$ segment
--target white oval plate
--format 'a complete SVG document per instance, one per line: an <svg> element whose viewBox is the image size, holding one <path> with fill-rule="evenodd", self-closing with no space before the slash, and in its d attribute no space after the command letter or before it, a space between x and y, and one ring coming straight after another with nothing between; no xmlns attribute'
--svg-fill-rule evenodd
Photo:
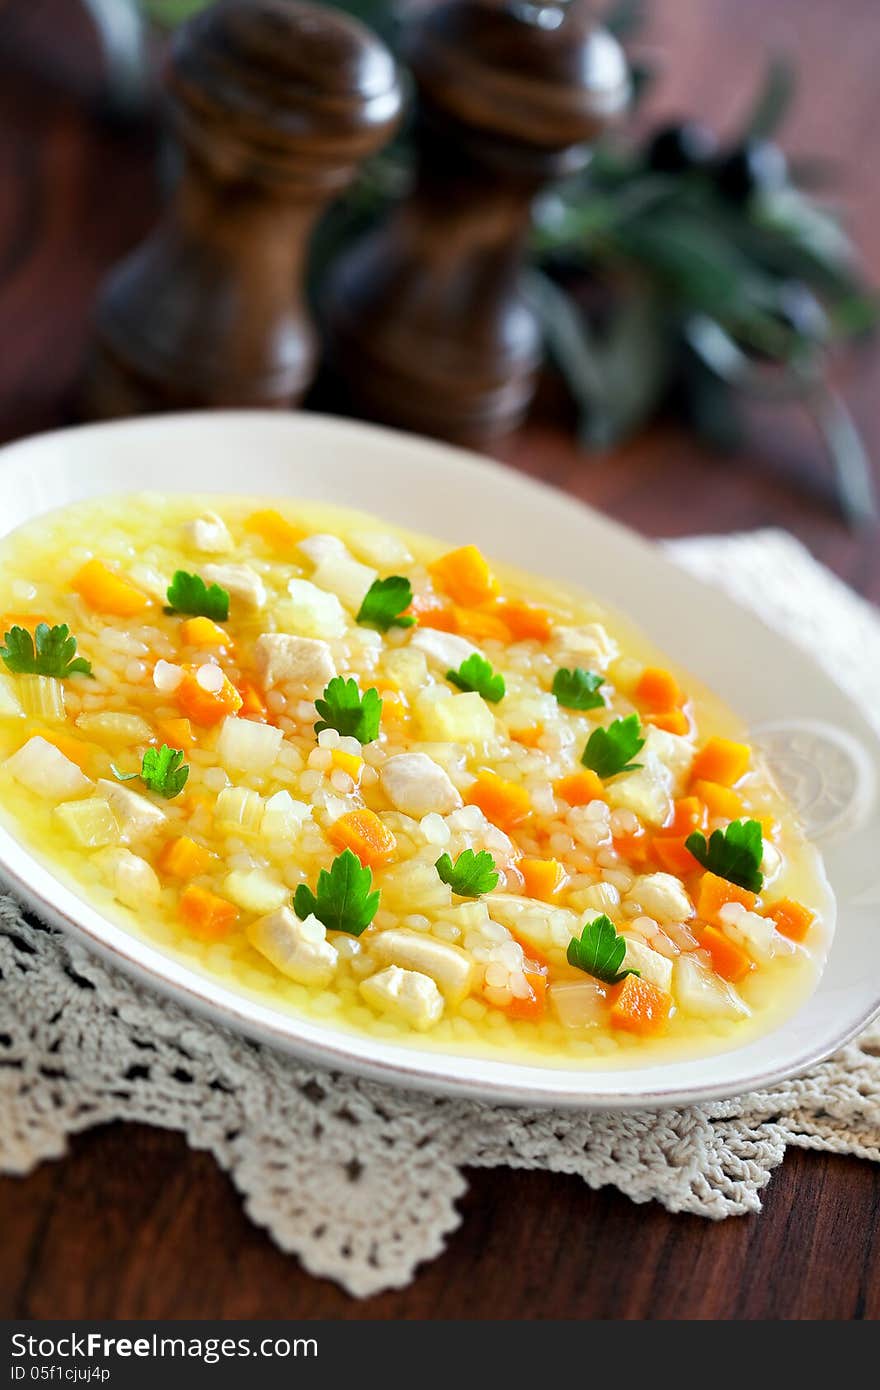
<svg viewBox="0 0 880 1390"><path fill-rule="evenodd" d="M0 451L0 535L49 510L88 496L144 490L263 494L314 498L375 512L398 524L455 542L474 541L495 557L591 591L631 617L658 645L711 686L787 757L791 777L827 777L832 805L824 860L838 901L838 925L828 964L813 996L776 1031L723 1054L615 1070L544 1068L392 1045L291 1015L236 993L126 932L53 877L13 836L0 827L0 873L42 917L70 931L141 981L228 1026L321 1065L351 1070L388 1082L510 1103L607 1108L671 1105L742 1093L804 1070L848 1041L880 1011L880 803L880 742L850 700L809 658L719 591L695 580L635 535L566 497L501 466L446 446L350 422L315 416L235 412L160 417L66 430L30 439Z"/></svg>

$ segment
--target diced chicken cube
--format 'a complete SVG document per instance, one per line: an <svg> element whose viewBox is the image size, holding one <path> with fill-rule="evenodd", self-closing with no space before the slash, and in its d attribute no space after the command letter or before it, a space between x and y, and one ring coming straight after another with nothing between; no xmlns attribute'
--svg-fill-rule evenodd
<svg viewBox="0 0 880 1390"><path fill-rule="evenodd" d="M379 961L391 963L430 976L450 1002L456 1004L462 1001L470 991L473 983L474 965L470 957L457 947L437 940L429 935L402 929L392 928L379 933L370 943L370 951Z"/></svg>
<svg viewBox="0 0 880 1390"><path fill-rule="evenodd" d="M73 761L69 759L52 744L40 736L34 736L6 761L5 768L15 780L35 794L47 800L58 801L72 799L87 795L93 788L93 784Z"/></svg>
<svg viewBox="0 0 880 1390"><path fill-rule="evenodd" d="M396 754L385 762L380 771L380 782L383 790L395 809L419 819L433 811L444 815L461 805L462 798L445 771L432 759L422 752Z"/></svg>
<svg viewBox="0 0 880 1390"><path fill-rule="evenodd" d="M326 932L322 923L312 914L302 921L287 907L280 908L250 924L246 932L250 944L271 962L281 973L302 984L319 987L326 987L335 972L338 956L336 949L326 940Z"/></svg>
<svg viewBox="0 0 880 1390"><path fill-rule="evenodd" d="M94 858L108 876L113 894L121 902L133 910L140 910L146 905L158 901L161 891L160 880L148 862L139 856L124 848L110 848L99 851Z"/></svg>
<svg viewBox="0 0 880 1390"><path fill-rule="evenodd" d="M626 952L620 969L636 970L644 980L655 985L666 993L671 993L672 969L672 961L640 941L626 936Z"/></svg>
<svg viewBox="0 0 880 1390"><path fill-rule="evenodd" d="M267 596L265 586L261 577L251 566L244 564L209 564L202 567L201 574L207 584L216 583L226 590L232 598L242 605L257 610L262 609L265 605Z"/></svg>
<svg viewBox="0 0 880 1390"><path fill-rule="evenodd" d="M626 896L628 901L639 905L643 912L661 921L678 922L689 920L694 914L693 903L679 880L668 873L657 872L642 875L636 878Z"/></svg>
<svg viewBox="0 0 880 1390"><path fill-rule="evenodd" d="M748 910L741 903L731 902L721 908L718 915L719 923L724 934L747 951L754 958L766 964L778 955L792 954L797 948L792 941L777 931L773 919Z"/></svg>
<svg viewBox="0 0 880 1390"><path fill-rule="evenodd" d="M100 779L97 784L98 788L109 803L118 821L123 835L131 841L144 837L160 827L167 820L164 811L143 795L126 786L108 779Z"/></svg>
<svg viewBox="0 0 880 1390"><path fill-rule="evenodd" d="M529 899L507 894L493 893L486 899L492 921L499 923L512 931L521 942L539 951L545 951L555 946L566 949L573 936L580 935L584 917L566 909L553 907L537 899Z"/></svg>
<svg viewBox="0 0 880 1390"><path fill-rule="evenodd" d="M642 760L645 755L659 759L668 771L671 779L673 794L678 796L684 789L684 785L694 759L694 743L691 737L672 734L653 725L645 727L645 746L638 760Z"/></svg>
<svg viewBox="0 0 880 1390"><path fill-rule="evenodd" d="M613 659L617 652L617 645L601 623L596 622L577 627L569 626L561 626L556 628L554 633L555 645L559 651L576 654L592 660L594 664L604 665Z"/></svg>
<svg viewBox="0 0 880 1390"><path fill-rule="evenodd" d="M279 633L261 635L255 643L254 658L263 684L268 687L289 683L301 686L323 689L336 674L336 668L329 645L323 640Z"/></svg>
<svg viewBox="0 0 880 1390"><path fill-rule="evenodd" d="M223 519L218 514L208 511L186 523L184 530L185 538L195 550L208 554L219 554L228 553L234 549L234 541Z"/></svg>
<svg viewBox="0 0 880 1390"><path fill-rule="evenodd" d="M409 644L421 651L430 663L442 669L443 673L450 669L457 670L464 660L479 650L466 639L454 634L427 628L415 628Z"/></svg>
<svg viewBox="0 0 880 1390"><path fill-rule="evenodd" d="M345 544L338 537L328 534L318 533L305 538L298 543L299 549L314 566L320 565L324 560L343 557L348 554Z"/></svg>
<svg viewBox="0 0 880 1390"><path fill-rule="evenodd" d="M443 998L434 981L429 976L394 965L390 966L361 982L359 988L361 994L368 1004L379 1012L388 1013L420 1031L426 1030L438 1022L443 1013L444 1003Z"/></svg>

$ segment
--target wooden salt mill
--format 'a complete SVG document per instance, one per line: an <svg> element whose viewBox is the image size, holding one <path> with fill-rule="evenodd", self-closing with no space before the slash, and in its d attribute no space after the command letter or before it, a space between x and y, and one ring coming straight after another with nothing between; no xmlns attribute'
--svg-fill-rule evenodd
<svg viewBox="0 0 880 1390"><path fill-rule="evenodd" d="M585 3L530 3L526 0L453 0L433 7L410 23L403 51L415 74L419 101L417 128L419 163L415 191L386 223L347 253L330 278L324 303L331 379L354 411L407 428L459 440L480 440L518 424L532 396L541 353L539 326L519 287L532 200L541 187L581 169L589 157L588 142L626 105L629 94L628 67L617 41L595 24Z"/></svg>
<svg viewBox="0 0 880 1390"><path fill-rule="evenodd" d="M315 355L314 334L302 299L302 274L309 233L318 213L353 177L357 164L387 141L399 117L401 98L394 62L385 47L364 26L332 9L295 0L220 0L177 32L166 80L172 131L182 147L183 167L176 193L155 232L109 275L99 296L96 315L97 349L87 388L89 412L104 415L207 406L285 407L299 400L312 379Z"/></svg>

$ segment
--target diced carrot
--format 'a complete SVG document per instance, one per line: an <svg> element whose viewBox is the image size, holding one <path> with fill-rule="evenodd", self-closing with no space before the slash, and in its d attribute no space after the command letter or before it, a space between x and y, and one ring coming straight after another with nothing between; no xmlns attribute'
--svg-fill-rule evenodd
<svg viewBox="0 0 880 1390"><path fill-rule="evenodd" d="M535 640L546 643L552 632L551 616L545 609L523 600L515 599L499 600L497 611L509 630L513 640Z"/></svg>
<svg viewBox="0 0 880 1390"><path fill-rule="evenodd" d="M190 879L207 872L216 857L207 849L186 835L167 841L157 859L157 866L164 874L181 879Z"/></svg>
<svg viewBox="0 0 880 1390"><path fill-rule="evenodd" d="M644 722L652 725L668 733L683 736L687 734L690 728L690 722L687 715L683 709L674 709L670 711L649 713L644 716Z"/></svg>
<svg viewBox="0 0 880 1390"><path fill-rule="evenodd" d="M186 718L170 718L157 721L157 733L169 747L187 750L193 746L195 741L190 720Z"/></svg>
<svg viewBox="0 0 880 1390"><path fill-rule="evenodd" d="M238 912L232 903L199 886L190 884L182 893L179 902L179 914L194 936L206 941L217 941L223 939L237 920Z"/></svg>
<svg viewBox="0 0 880 1390"><path fill-rule="evenodd" d="M84 564L71 579L71 587L82 597L89 607L96 611L117 616L134 616L148 606L149 598L132 584L95 558Z"/></svg>
<svg viewBox="0 0 880 1390"><path fill-rule="evenodd" d="M510 630L494 608L490 606L469 608L454 604L453 609L456 624L455 631L459 634L477 642L489 639L509 643L511 636Z"/></svg>
<svg viewBox="0 0 880 1390"><path fill-rule="evenodd" d="M198 682L194 673L187 672L175 692L175 699L183 715L195 723L206 726L211 726L230 714L236 714L242 707L243 701L241 696L229 680L224 675L224 683L218 692L206 691Z"/></svg>
<svg viewBox="0 0 880 1390"><path fill-rule="evenodd" d="M521 823L530 814L531 804L527 791L521 785L502 778L490 770L482 769L464 797L466 803L478 806L490 822L501 828L507 830Z"/></svg>
<svg viewBox="0 0 880 1390"><path fill-rule="evenodd" d="M686 847L686 836L663 836L654 836L652 843L653 852L662 870L680 877L684 877L696 871L699 867L698 862Z"/></svg>
<svg viewBox="0 0 880 1390"><path fill-rule="evenodd" d="M652 712L659 713L675 710L683 703L684 695L674 675L666 669L655 667L645 667L634 688L634 698L645 709Z"/></svg>
<svg viewBox="0 0 880 1390"><path fill-rule="evenodd" d="M419 626L431 629L457 633L457 619L454 607L446 600L436 594L424 594L415 596L408 612L417 617Z"/></svg>
<svg viewBox="0 0 880 1390"><path fill-rule="evenodd" d="M694 830L706 828L706 811L699 797L695 795L689 795L675 800L673 820L664 827L664 835L686 836Z"/></svg>
<svg viewBox="0 0 880 1390"><path fill-rule="evenodd" d="M692 783L692 791L705 805L710 815L717 818L732 820L737 818L742 814L743 806L741 798L732 788L713 781L699 779Z"/></svg>
<svg viewBox="0 0 880 1390"><path fill-rule="evenodd" d="M203 616L189 617L182 622L180 632L181 640L184 645L200 647L219 646L228 646L232 645L229 635L225 630L208 618Z"/></svg>
<svg viewBox="0 0 880 1390"><path fill-rule="evenodd" d="M256 722L269 723L269 711L258 688L250 681L242 680L237 688L242 703L240 712L242 716Z"/></svg>
<svg viewBox="0 0 880 1390"><path fill-rule="evenodd" d="M702 933L700 939L701 946L710 952L714 971L723 978L734 983L744 978L756 965L741 947L730 940L716 926L708 925Z"/></svg>
<svg viewBox="0 0 880 1390"><path fill-rule="evenodd" d="M0 638L4 638L7 632L16 625L33 633L35 629L40 623L44 623L48 626L53 626L52 620L45 615L19 612L7 612L0 619Z"/></svg>
<svg viewBox="0 0 880 1390"><path fill-rule="evenodd" d="M334 748L331 752L331 761L333 765L348 774L356 784L359 780L364 766L364 760L357 755Z"/></svg>
<svg viewBox="0 0 880 1390"><path fill-rule="evenodd" d="M748 910L753 910L757 899L754 893L717 876L709 871L705 871L700 881L697 899L697 914L703 921L718 925L720 909L731 903L739 903Z"/></svg>
<svg viewBox="0 0 880 1390"><path fill-rule="evenodd" d="M382 710L382 716L383 724L387 725L390 719L401 725L409 719L409 707L405 694L401 692L386 694L382 692L383 705Z"/></svg>
<svg viewBox="0 0 880 1390"><path fill-rule="evenodd" d="M778 931L793 941L800 942L804 940L815 918L815 913L795 900L786 898L778 901L765 909L763 915L772 919Z"/></svg>
<svg viewBox="0 0 880 1390"><path fill-rule="evenodd" d="M530 995L525 998L513 997L507 1009L508 1015L513 1018L532 1020L542 1017L545 1009L547 981L547 968L534 960L524 959L523 972L530 988Z"/></svg>
<svg viewBox="0 0 880 1390"><path fill-rule="evenodd" d="M362 808L344 814L329 826L328 835L332 843L341 850L350 849L356 854L364 867L377 867L388 863L393 856L396 846L396 840L393 834L373 811L367 808Z"/></svg>
<svg viewBox="0 0 880 1390"><path fill-rule="evenodd" d="M641 826L635 834L627 834L615 836L613 842L616 852L632 866L639 867L649 863L651 856L651 841Z"/></svg>
<svg viewBox="0 0 880 1390"><path fill-rule="evenodd" d="M604 800L606 795L604 785L600 777L590 769L565 776L554 783L555 793L572 806L582 806L594 800Z"/></svg>
<svg viewBox="0 0 880 1390"><path fill-rule="evenodd" d="M757 817L762 827L763 838L767 840L774 840L778 838L781 828L779 821L770 814Z"/></svg>
<svg viewBox="0 0 880 1390"><path fill-rule="evenodd" d="M245 530L258 535L271 547L282 554L289 554L304 537L306 533L289 522L276 509L260 509L247 517L244 523Z"/></svg>
<svg viewBox="0 0 880 1390"><path fill-rule="evenodd" d="M532 748L537 747L544 733L544 726L540 722L530 726L510 731L510 738L525 747Z"/></svg>
<svg viewBox="0 0 880 1390"><path fill-rule="evenodd" d="M467 607L474 607L487 602L495 597L498 586L485 558L475 545L466 545L441 556L428 567L436 585L457 604Z"/></svg>
<svg viewBox="0 0 880 1390"><path fill-rule="evenodd" d="M80 768L84 772L89 773L91 749L89 745L83 741L75 737L54 729L39 727L31 727L28 731L27 738L40 737L50 743Z"/></svg>
<svg viewBox="0 0 880 1390"><path fill-rule="evenodd" d="M703 780L719 783L723 786L729 788L742 777L749 765L751 754L749 745L718 737L711 737L697 754L692 765L691 775L694 781Z"/></svg>
<svg viewBox="0 0 880 1390"><path fill-rule="evenodd" d="M518 867L523 876L526 896L548 902L553 902L566 883L568 876L563 866L555 859L523 858L518 862Z"/></svg>
<svg viewBox="0 0 880 1390"><path fill-rule="evenodd" d="M609 1018L613 1027L642 1036L655 1035L663 1031L672 1008L672 999L670 995L653 984L631 973L615 990Z"/></svg>

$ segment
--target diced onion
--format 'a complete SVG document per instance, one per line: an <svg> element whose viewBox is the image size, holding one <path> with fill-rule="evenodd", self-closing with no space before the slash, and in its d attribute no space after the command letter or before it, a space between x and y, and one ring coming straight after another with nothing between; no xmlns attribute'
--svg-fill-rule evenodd
<svg viewBox="0 0 880 1390"><path fill-rule="evenodd" d="M283 740L283 732L276 727L229 715L224 721L218 742L218 755L224 766L232 770L262 772L271 767L275 762Z"/></svg>

